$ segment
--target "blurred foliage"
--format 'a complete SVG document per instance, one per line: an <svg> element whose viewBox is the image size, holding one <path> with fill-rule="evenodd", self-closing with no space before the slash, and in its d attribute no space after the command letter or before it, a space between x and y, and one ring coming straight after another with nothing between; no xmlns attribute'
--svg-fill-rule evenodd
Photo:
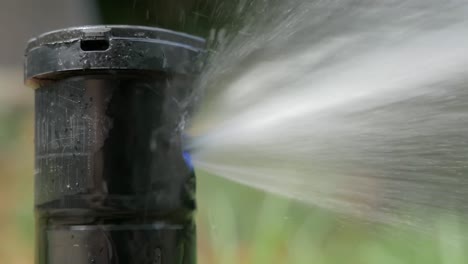
<svg viewBox="0 0 468 264"><path fill-rule="evenodd" d="M16 106L0 111L0 128L0 146L4 153L8 148L14 147L14 145L18 143L15 139L22 134L20 130L22 125L25 118L29 113L30 109L23 107L19 106Z"/></svg>
<svg viewBox="0 0 468 264"><path fill-rule="evenodd" d="M199 183L198 200L200 207L198 217L200 241L200 263L270 263L286 263L341 264L345 263L360 264L385 264L389 263L426 264L438 263L445 264L466 263L468 255L467 225L459 218L447 216L433 216L426 219L434 228L430 230L420 230L413 228L393 227L371 223L303 205L297 202L269 194L262 193L199 171L198 176Z"/></svg>
<svg viewBox="0 0 468 264"><path fill-rule="evenodd" d="M31 106L23 106L13 105L7 109L0 110L0 234L0 263L9 263L16 264L33 262L33 249L34 227L33 204L33 118Z"/></svg>

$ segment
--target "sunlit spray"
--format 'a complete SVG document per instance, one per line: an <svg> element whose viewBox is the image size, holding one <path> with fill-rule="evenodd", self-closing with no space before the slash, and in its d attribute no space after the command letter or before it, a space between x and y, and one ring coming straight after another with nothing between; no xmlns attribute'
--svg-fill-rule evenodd
<svg viewBox="0 0 468 264"><path fill-rule="evenodd" d="M197 152L194 158L196 167L228 179L350 216L393 225L427 228L430 222L421 215L440 211L458 216L467 211L468 197L468 92L467 86L468 52L468 1L449 1L318 1L254 1L239 7L245 23L241 27L218 29L211 35L216 46L200 87L205 99L191 132L196 138L193 143Z"/></svg>

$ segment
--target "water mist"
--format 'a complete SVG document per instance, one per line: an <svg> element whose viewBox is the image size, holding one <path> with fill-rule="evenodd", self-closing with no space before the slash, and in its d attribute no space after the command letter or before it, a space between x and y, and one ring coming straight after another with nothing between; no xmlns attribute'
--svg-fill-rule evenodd
<svg viewBox="0 0 468 264"><path fill-rule="evenodd" d="M458 216L468 211L468 92L466 75L468 67L468 1L428 1L424 0L398 1L322 1L291 0L287 1L242 1L237 11L243 23L212 31L211 40L214 47L210 62L200 82L203 104L192 126L195 167L228 179L350 216L382 223L426 228L424 213L442 212Z"/></svg>

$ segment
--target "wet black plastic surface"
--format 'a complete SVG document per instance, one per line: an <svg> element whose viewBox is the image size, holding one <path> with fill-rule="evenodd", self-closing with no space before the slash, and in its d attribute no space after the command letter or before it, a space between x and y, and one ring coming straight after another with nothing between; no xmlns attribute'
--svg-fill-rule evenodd
<svg viewBox="0 0 468 264"><path fill-rule="evenodd" d="M143 225L120 225L107 225L93 226L89 225L79 226L68 226L50 227L46 230L48 243L48 256L47 263L55 264L70 263L134 263L152 264L171 263L193 263L195 258L192 245L195 238L186 236L195 232L193 225L177 226ZM180 241L186 241L186 243L180 243Z"/></svg>
<svg viewBox="0 0 468 264"><path fill-rule="evenodd" d="M199 38L180 33L155 28L122 26L94 26L68 29L47 33L29 42L25 60L25 79L27 84L35 88L35 145L36 149L35 200L37 239L37 264L83 263L122 264L168 264L173 263L192 264L196 262L196 234L193 216L195 209L195 177L189 156L183 152L182 133L191 99L193 83L200 70L204 41Z"/></svg>
<svg viewBox="0 0 468 264"><path fill-rule="evenodd" d="M79 264L100 263L105 264L138 263L167 264L171 263L192 264L196 262L196 234L193 216L195 209L195 176L189 158L182 148L182 132L191 98L193 82L201 68L200 59L204 43L202 39L184 34L156 28L125 26L93 26L66 29L47 33L29 42L25 58L25 80L28 85L35 88L35 147L36 151L35 200L37 240L36 247L36 264L57 264L66 263Z"/></svg>
<svg viewBox="0 0 468 264"><path fill-rule="evenodd" d="M25 71L25 78L28 80L32 78L48 79L55 78L57 73L76 72L81 75L83 71L104 70L129 70L158 71L188 75L196 75L200 70L202 66L200 59L203 55L204 39L185 34L157 28L130 26L88 26L67 29L46 33L30 41L26 50Z"/></svg>
<svg viewBox="0 0 468 264"><path fill-rule="evenodd" d="M36 206L38 221L38 263L90 263L91 259L99 263L195 263L195 229L192 217L195 207L195 178L192 170L183 158L181 127L184 109L181 105L187 98L191 79L173 78L162 76L127 74L104 75L73 77L47 84L36 91ZM159 257L161 262L154 262Z"/></svg>

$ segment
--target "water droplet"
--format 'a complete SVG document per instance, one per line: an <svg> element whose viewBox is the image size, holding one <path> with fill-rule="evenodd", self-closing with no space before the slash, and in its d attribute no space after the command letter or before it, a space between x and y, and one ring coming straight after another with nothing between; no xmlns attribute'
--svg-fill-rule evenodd
<svg viewBox="0 0 468 264"><path fill-rule="evenodd" d="M75 185L77 187L79 187L79 182L76 182Z"/></svg>
<svg viewBox="0 0 468 264"><path fill-rule="evenodd" d="M151 139L150 144L150 149L151 151L155 151L157 147L157 143L155 139Z"/></svg>
<svg viewBox="0 0 468 264"><path fill-rule="evenodd" d="M153 264L161 264L162 262L162 253L160 248L156 248L155 251L155 255L154 259Z"/></svg>
<svg viewBox="0 0 468 264"><path fill-rule="evenodd" d="M68 188L66 189L71 189L71 185L69 184L68 183L66 187Z"/></svg>

